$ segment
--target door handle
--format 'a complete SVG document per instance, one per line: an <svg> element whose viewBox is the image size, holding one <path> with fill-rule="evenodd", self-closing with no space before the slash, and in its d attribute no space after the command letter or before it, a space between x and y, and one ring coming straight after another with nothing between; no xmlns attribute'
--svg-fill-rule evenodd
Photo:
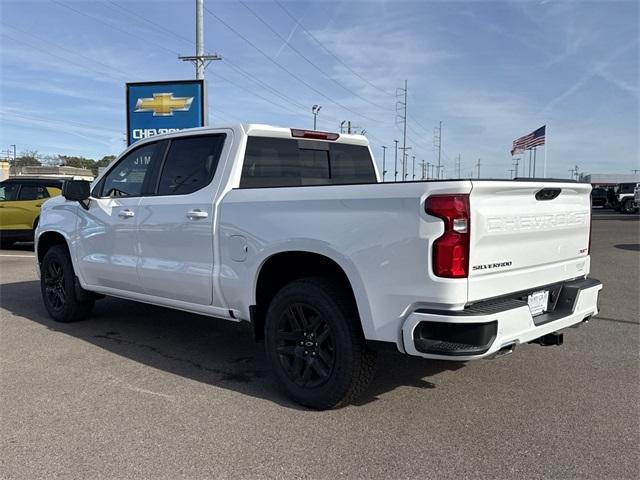
<svg viewBox="0 0 640 480"><path fill-rule="evenodd" d="M207 218L208 216L208 212L199 210L200 209L195 209L187 212L187 217L190 219L200 219Z"/></svg>
<svg viewBox="0 0 640 480"><path fill-rule="evenodd" d="M123 210L118 213L118 215L119 217L124 218L129 218L134 217L135 213L133 211L129 210Z"/></svg>

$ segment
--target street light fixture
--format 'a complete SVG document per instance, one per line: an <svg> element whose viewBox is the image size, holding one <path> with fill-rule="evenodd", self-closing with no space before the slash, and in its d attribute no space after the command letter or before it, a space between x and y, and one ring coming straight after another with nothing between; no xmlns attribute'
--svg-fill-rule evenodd
<svg viewBox="0 0 640 480"><path fill-rule="evenodd" d="M313 129L316 130L317 122L317 116L322 107L323 106L317 105L313 105L312 108L312 113L314 117Z"/></svg>

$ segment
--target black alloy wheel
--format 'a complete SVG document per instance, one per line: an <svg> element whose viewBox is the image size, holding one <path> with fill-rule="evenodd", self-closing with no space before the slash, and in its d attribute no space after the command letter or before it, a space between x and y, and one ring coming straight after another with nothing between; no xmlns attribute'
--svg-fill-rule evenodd
<svg viewBox="0 0 640 480"><path fill-rule="evenodd" d="M304 388L315 388L325 383L332 373L335 363L335 345L330 326L313 306L303 303L294 303L284 310L279 321L276 343L276 350L279 355L279 360L283 369L294 383Z"/></svg>
<svg viewBox="0 0 640 480"><path fill-rule="evenodd" d="M67 247L63 245L54 245L45 253L41 263L40 272L41 282L41 292L44 304L50 316L55 320L61 322L72 322L87 318L91 312L96 298L89 296L83 299L76 290L76 277Z"/></svg>
<svg viewBox="0 0 640 480"><path fill-rule="evenodd" d="M348 284L333 277L307 277L295 280L282 287L271 301L265 317L265 346L267 357L277 379L290 398L302 405L317 409L328 409L338 407L352 402L365 390L371 379L375 368L375 352L367 347L356 305Z"/></svg>
<svg viewBox="0 0 640 480"><path fill-rule="evenodd" d="M57 259L50 259L43 270L43 275L45 290L46 300L48 304L55 312L63 311L67 300L67 295L65 287L65 281L62 264Z"/></svg>

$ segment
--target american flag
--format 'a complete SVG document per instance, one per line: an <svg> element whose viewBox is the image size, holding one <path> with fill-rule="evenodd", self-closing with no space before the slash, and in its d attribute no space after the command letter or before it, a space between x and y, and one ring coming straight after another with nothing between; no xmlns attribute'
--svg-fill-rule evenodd
<svg viewBox="0 0 640 480"><path fill-rule="evenodd" d="M546 125L544 125L531 133L514 140L511 151L511 155L519 154L525 151L545 144L546 130Z"/></svg>

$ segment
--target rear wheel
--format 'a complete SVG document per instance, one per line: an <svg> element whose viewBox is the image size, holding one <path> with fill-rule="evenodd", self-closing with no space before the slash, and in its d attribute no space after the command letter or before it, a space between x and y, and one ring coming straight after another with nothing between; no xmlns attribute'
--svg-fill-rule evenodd
<svg viewBox="0 0 640 480"><path fill-rule="evenodd" d="M317 409L328 409L343 405L355 399L367 386L374 372L375 353L368 349L365 342L356 308L351 297L328 278L314 277L295 281L285 286L274 298L268 310L265 325L265 342L268 359L278 379L290 397L300 404Z"/></svg>
<svg viewBox="0 0 640 480"><path fill-rule="evenodd" d="M46 252L41 267L41 291L44 304L50 316L55 320L61 322L72 322L84 319L91 313L95 300L79 301L75 291L75 273L67 249L61 245L55 245Z"/></svg>

